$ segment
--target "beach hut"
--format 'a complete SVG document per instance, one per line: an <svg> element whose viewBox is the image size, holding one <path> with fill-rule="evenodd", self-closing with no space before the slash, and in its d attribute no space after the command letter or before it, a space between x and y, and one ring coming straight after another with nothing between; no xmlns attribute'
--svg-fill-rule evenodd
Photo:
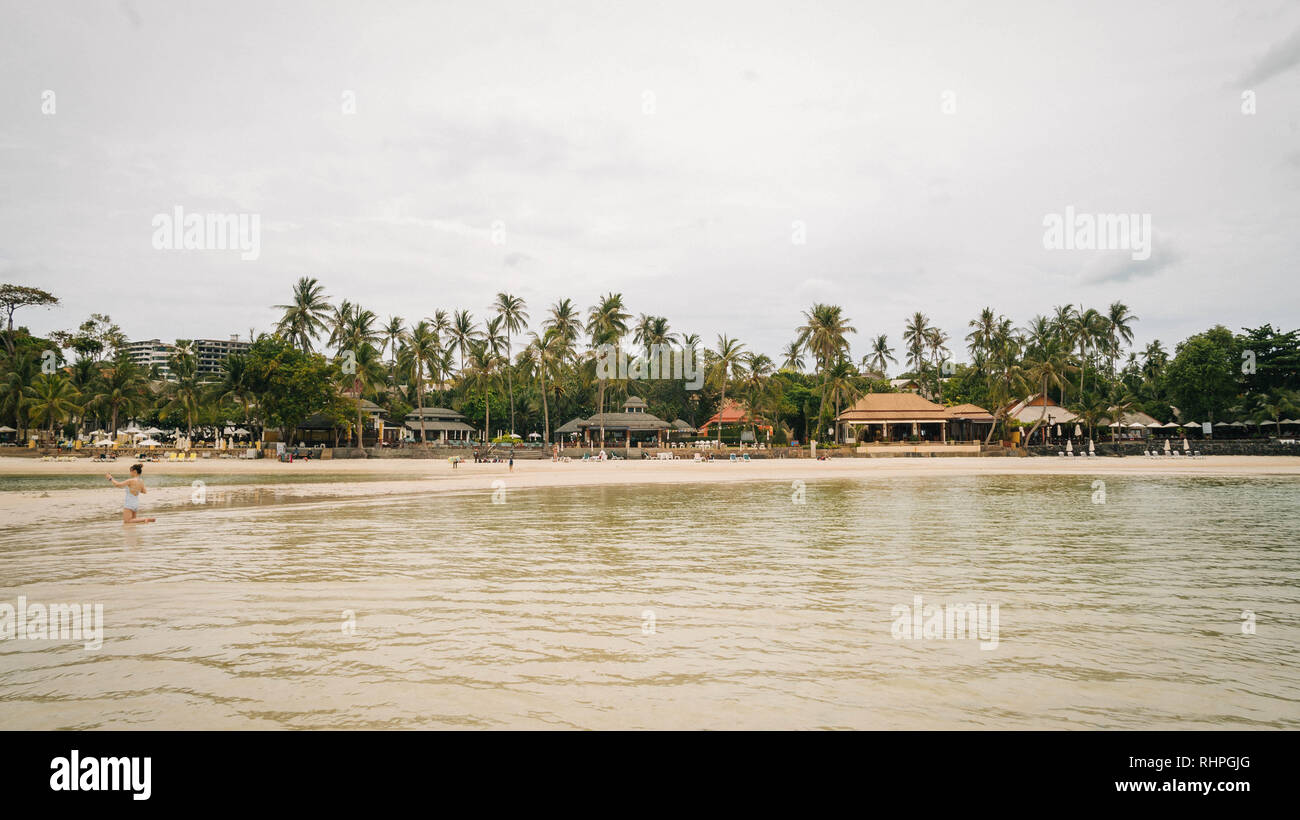
<svg viewBox="0 0 1300 820"><path fill-rule="evenodd" d="M853 406L836 417L837 432L836 439L843 443L858 441L904 441L910 438L924 438L930 441L946 441L948 423L953 417L948 414L947 409L914 393L868 393L860 398Z"/></svg>

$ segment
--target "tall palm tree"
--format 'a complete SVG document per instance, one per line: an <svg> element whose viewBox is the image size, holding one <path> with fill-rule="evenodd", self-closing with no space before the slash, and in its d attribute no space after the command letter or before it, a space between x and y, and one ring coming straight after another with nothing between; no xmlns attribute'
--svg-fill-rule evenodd
<svg viewBox="0 0 1300 820"><path fill-rule="evenodd" d="M363 401L367 395L375 395L376 387L386 382L386 371L382 362L382 356L370 342L363 342L353 347L346 348L354 353L351 362L354 372L341 375L345 389L355 393L357 416L356 430L357 434L357 447L364 448L364 424Z"/></svg>
<svg viewBox="0 0 1300 820"><path fill-rule="evenodd" d="M214 387L215 396L218 402L235 402L243 409L243 420L246 425L250 423L251 415L251 405L255 398L253 376L247 356L241 353L232 353L222 361L220 379ZM114 412L113 430L116 435L116 412ZM128 413L134 412L128 409Z"/></svg>
<svg viewBox="0 0 1300 820"><path fill-rule="evenodd" d="M1106 338L1105 318L1096 310L1089 308L1076 313L1074 336L1079 352L1080 393L1082 394L1086 385L1086 369L1090 359L1089 353L1095 348L1098 340Z"/></svg>
<svg viewBox="0 0 1300 820"><path fill-rule="evenodd" d="M804 347L797 339L787 344L782 353L782 368L796 372L802 372L805 365L805 361L803 357Z"/></svg>
<svg viewBox="0 0 1300 820"><path fill-rule="evenodd" d="M343 336L352 319L354 312L360 310L358 306L345 299L339 305L335 306L327 322L330 334L326 346L341 349Z"/></svg>
<svg viewBox="0 0 1300 820"><path fill-rule="evenodd" d="M451 325L447 332L450 340L450 345L458 350L460 357L460 371L463 375L465 368L465 360L468 349L479 339L481 334L476 328L471 313L466 310L454 311Z"/></svg>
<svg viewBox="0 0 1300 820"><path fill-rule="evenodd" d="M497 379L497 372L502 363L501 355L487 337L474 342L469 354L470 368L466 386L469 389L477 388L483 392L485 414L484 443L489 444L492 439L490 431L490 394L493 390ZM487 323L490 325L495 319Z"/></svg>
<svg viewBox="0 0 1300 820"><path fill-rule="evenodd" d="M834 409L834 417L838 418L842 406L856 401L860 394L855 378L856 374L851 364L846 360L841 360L830 367L824 389L827 398L832 402Z"/></svg>
<svg viewBox="0 0 1300 820"><path fill-rule="evenodd" d="M744 361L743 344L722 334L718 338L718 344L713 363L713 374L722 391L719 406L718 441L721 445L722 419L722 414L726 407L726 390L728 379L739 376L743 370L742 365Z"/></svg>
<svg viewBox="0 0 1300 820"><path fill-rule="evenodd" d="M1109 307L1106 319L1106 324L1109 341L1109 369L1112 377L1115 377L1115 361L1120 352L1122 344L1131 344L1133 340L1133 331L1132 326L1138 319L1123 302L1115 301Z"/></svg>
<svg viewBox="0 0 1300 820"><path fill-rule="evenodd" d="M894 349L890 347L886 334L880 334L873 339L870 345L870 352L867 357L870 369L880 374L883 379L886 375L888 363L898 364L894 354Z"/></svg>
<svg viewBox="0 0 1300 820"><path fill-rule="evenodd" d="M119 356L111 365L101 371L90 407L107 412L112 436L116 437L120 417L140 414L150 398L148 383L141 369L125 356Z"/></svg>
<svg viewBox="0 0 1300 820"><path fill-rule="evenodd" d="M627 321L631 315L625 311L622 294L611 292L602 297L596 305L589 309L587 323L585 329L591 339L591 347L594 352L602 345L612 345L617 347L623 335L627 333ZM607 380L602 376L598 381L598 412L600 420L600 442L603 447L605 439L604 416L604 398Z"/></svg>
<svg viewBox="0 0 1300 820"><path fill-rule="evenodd" d="M187 438L193 438L193 430L204 404L204 396L207 391L198 373L197 357L189 340L178 340L174 351L168 361L169 379L163 391L164 403L161 412L166 414L179 413L184 417L187 431Z"/></svg>
<svg viewBox="0 0 1300 820"><path fill-rule="evenodd" d="M925 354L931 335L931 329L928 317L918 311L907 321L903 337L907 350L909 368L919 376L924 372L926 362Z"/></svg>
<svg viewBox="0 0 1300 820"><path fill-rule="evenodd" d="M520 332L527 326L529 316L526 310L526 304L522 298L503 292L497 294L494 307L499 318L503 321L506 340L505 368L510 406L510 433L515 434L515 420L514 401L511 372L511 361L513 357L512 342L512 334Z"/></svg>
<svg viewBox="0 0 1300 820"><path fill-rule="evenodd" d="M578 310L573 304L571 299L566 298L558 301L551 307L549 315L544 324L544 330L554 330L561 349L572 353L577 340L583 329L583 324Z"/></svg>
<svg viewBox="0 0 1300 820"><path fill-rule="evenodd" d="M405 335L402 356L402 369L410 375L414 385L417 408L420 420L421 445L427 445L427 434L423 410L424 375L429 362L437 357L439 352L439 340L428 321L422 319Z"/></svg>
<svg viewBox="0 0 1300 820"><path fill-rule="evenodd" d="M380 349L381 355L386 351L391 351L390 362L395 362L398 344L404 334L404 322L402 318L395 315L391 316L381 332L382 344Z"/></svg>
<svg viewBox="0 0 1300 820"><path fill-rule="evenodd" d="M1070 367L1067 355L1064 351L1053 345L1036 357L1025 362L1026 377L1030 382L1041 385L1042 409L1040 417L1025 438L1026 446L1032 439L1032 435L1046 422L1047 400L1047 391L1051 385L1061 386L1066 379Z"/></svg>
<svg viewBox="0 0 1300 820"><path fill-rule="evenodd" d="M817 429L821 428L821 419L824 411L826 374L830 366L847 355L849 347L846 334L857 332L849 323L840 306L815 303L811 309L803 312L804 323L798 330L800 342L813 354L816 368L822 375L822 394L819 400Z"/></svg>
<svg viewBox="0 0 1300 820"><path fill-rule="evenodd" d="M327 321L330 316L330 309L323 287L313 278L301 277L295 285L291 303L287 305L276 305L276 309L282 309L284 313L277 326L277 332L306 352L311 352L314 339L327 329Z"/></svg>
<svg viewBox="0 0 1300 820"><path fill-rule="evenodd" d="M557 356L560 351L560 343L558 335L552 327L543 331L541 335L534 331L530 333L530 343L527 350L529 357L534 365L534 371L539 379L543 413L543 441L549 444L549 408L547 392L547 375L552 375L558 364Z"/></svg>

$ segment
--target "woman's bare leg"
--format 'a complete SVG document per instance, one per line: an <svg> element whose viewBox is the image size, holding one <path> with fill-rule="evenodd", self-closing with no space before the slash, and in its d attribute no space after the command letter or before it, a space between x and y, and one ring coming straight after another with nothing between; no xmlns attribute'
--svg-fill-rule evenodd
<svg viewBox="0 0 1300 820"><path fill-rule="evenodd" d="M123 509L123 524L139 524L152 523L157 519L153 518L138 518L136 512L128 509Z"/></svg>

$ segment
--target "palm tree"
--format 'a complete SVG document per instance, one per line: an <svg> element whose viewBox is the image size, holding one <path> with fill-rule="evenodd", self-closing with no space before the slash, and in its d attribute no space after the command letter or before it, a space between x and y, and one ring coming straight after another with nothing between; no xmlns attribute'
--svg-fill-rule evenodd
<svg viewBox="0 0 1300 820"><path fill-rule="evenodd" d="M415 395L418 414L420 421L421 445L427 445L427 434L423 410L424 375L428 363L437 357L439 352L439 340L428 321L423 319L405 335L402 354L404 371L410 374L415 387Z"/></svg>
<svg viewBox="0 0 1300 820"><path fill-rule="evenodd" d="M187 438L193 438L193 430L204 402L205 387L198 374L197 359L190 340L178 340L174 351L170 357L168 363L170 378L164 389L165 403L160 412L167 414L178 412L182 414L186 422Z"/></svg>
<svg viewBox="0 0 1300 820"><path fill-rule="evenodd" d="M1025 444L1028 445L1034 433L1042 426L1046 419L1048 388L1053 385L1061 386L1067 377L1067 372L1071 369L1066 353L1052 345L1036 357L1025 362L1026 378L1032 383L1041 384L1042 409L1039 421L1035 423L1025 438Z"/></svg>
<svg viewBox="0 0 1300 820"><path fill-rule="evenodd" d="M120 356L108 367L102 370L90 407L107 411L110 422L111 436L116 437L119 417L137 415L143 409L149 397L148 383L139 367L126 356ZM225 361L235 358L244 361L242 356L234 354Z"/></svg>
<svg viewBox="0 0 1300 820"><path fill-rule="evenodd" d="M535 332L530 332L530 343L526 351L535 368L536 373L539 379L543 413L543 441L549 443L549 409L547 393L547 376L553 372L558 363L557 356L560 350L560 342L557 332L552 328L544 330L540 336Z"/></svg>
<svg viewBox="0 0 1300 820"><path fill-rule="evenodd" d="M253 382L253 375L249 367L247 355L234 352L222 361L220 381L215 385L214 392L218 402L234 401L243 409L243 422L249 425L251 416L251 405L255 397ZM114 413L114 435L116 432L116 413Z"/></svg>
<svg viewBox="0 0 1300 820"><path fill-rule="evenodd" d="M1259 408L1264 416L1274 421L1276 434L1280 435L1281 431L1280 425L1282 416L1300 410L1300 392L1278 388L1261 397L1259 404Z"/></svg>
<svg viewBox="0 0 1300 820"><path fill-rule="evenodd" d="M32 423L39 425L46 422L50 435L54 435L56 425L65 421L79 409L77 402L78 393L66 376L60 373L49 374L40 373L24 390L27 412Z"/></svg>
<svg viewBox="0 0 1300 820"><path fill-rule="evenodd" d="M468 310L455 311L451 325L447 332L451 341L451 346L458 350L460 357L460 371L463 375L465 368L465 357L470 346L480 338L480 333L475 327L472 315Z"/></svg>
<svg viewBox="0 0 1300 820"><path fill-rule="evenodd" d="M309 353L312 349L313 340L327 328L326 322L330 315L330 308L327 302L323 287L313 278L301 277L294 287L292 303L285 305L276 305L276 309L283 309L284 313L277 326L277 333L288 339L302 350Z"/></svg>
<svg viewBox="0 0 1300 820"><path fill-rule="evenodd" d="M1106 319L1106 325L1108 337L1109 367L1112 378L1115 374L1115 361L1120 351L1122 343L1132 344L1133 338L1132 323L1139 320L1125 304L1119 301L1114 301L1109 307Z"/></svg>
<svg viewBox="0 0 1300 820"><path fill-rule="evenodd" d="M381 332L382 344L380 349L381 355L387 350L391 350L390 362L395 362L398 343L404 334L404 322L402 318L397 316L391 316Z"/></svg>
<svg viewBox="0 0 1300 820"><path fill-rule="evenodd" d="M627 319L631 317L625 310L622 294L611 292L602 297L598 304L590 308L585 330L589 334L593 351L604 345L611 345L617 347L622 337L627 331ZM600 442L603 447L605 439L604 418L604 397L607 380L601 376L598 380L598 412L600 420Z"/></svg>
<svg viewBox="0 0 1300 820"><path fill-rule="evenodd" d="M527 326L528 318L526 304L522 298L501 292L496 296L495 310L504 324L506 340L506 373L511 415L510 428L511 434L515 433L515 414L510 362L512 358L512 334L520 332Z"/></svg>
<svg viewBox="0 0 1300 820"><path fill-rule="evenodd" d="M375 388L386 381L386 372L382 362L382 356L370 342L363 342L356 346L347 348L354 354L351 360L354 372L341 375L347 392L356 392L357 422L356 426L357 436L357 447L364 448L364 429L363 400L367 394L374 395Z"/></svg>
<svg viewBox="0 0 1300 820"><path fill-rule="evenodd" d="M970 321L968 325L971 329L966 338L973 361L977 370L982 370L982 363L987 355L992 338L996 331L998 322L994 312L990 307L984 307L979 317Z"/></svg>
<svg viewBox="0 0 1300 820"><path fill-rule="evenodd" d="M848 324L849 320L844 316L840 306L815 303L811 309L803 313L805 324L799 328L799 340L814 356L816 367L822 374L822 395L819 399L817 428L820 429L822 416L824 411L826 372L831 365L845 356L849 348L847 334L856 333L856 329Z"/></svg>
<svg viewBox="0 0 1300 820"><path fill-rule="evenodd" d="M788 343L784 350L782 356L782 368L796 372L802 372L805 365L805 361L802 354L804 349L802 344L797 340Z"/></svg>
<svg viewBox="0 0 1300 820"><path fill-rule="evenodd" d="M719 406L718 441L721 445L722 419L722 414L726 407L726 389L728 378L739 376L742 371L741 365L744 360L743 345L736 340L729 338L725 335L719 335L716 356L713 362L713 372L721 390L721 396Z"/></svg>
<svg viewBox="0 0 1300 820"><path fill-rule="evenodd" d="M1105 319L1098 311L1090 308L1079 312L1076 317L1074 337L1079 347L1080 377L1080 392L1085 391L1086 369L1089 359L1089 351L1095 347L1098 339L1104 339L1106 334Z"/></svg>
<svg viewBox="0 0 1300 820"><path fill-rule="evenodd" d="M547 330L554 330L560 349L572 352L578 337L582 331L583 325L577 309L573 304L571 299L566 298L556 302L551 308L549 316L542 327Z"/></svg>
<svg viewBox="0 0 1300 820"><path fill-rule="evenodd" d="M906 323L903 339L907 349L909 368L918 376L922 375L925 368L925 352L931 336L931 329L928 317L918 311Z"/></svg>
<svg viewBox="0 0 1300 820"><path fill-rule="evenodd" d="M838 418L842 406L857 400L860 394L855 378L857 374L850 363L842 359L830 367L824 387L825 396L831 400L834 408L834 418Z"/></svg>
<svg viewBox="0 0 1300 820"><path fill-rule="evenodd" d="M35 352L31 350L21 350L8 356L4 362L3 373L3 381L0 385L0 409L7 415L12 415L19 429L23 442L27 439L29 416L27 412L26 388L31 385L40 371L40 366Z"/></svg>
<svg viewBox="0 0 1300 820"><path fill-rule="evenodd" d="M485 416L484 443L489 444L492 439L490 431L490 393L495 383L497 370L502 361L500 353L488 339L482 339L473 343L469 353L470 369L467 381L467 389L477 388L483 391ZM498 321L498 317L489 322L489 326Z"/></svg>
<svg viewBox="0 0 1300 820"><path fill-rule="evenodd" d="M350 325L354 312L360 308L345 299L337 306L333 310L328 322L328 326L330 333L326 346L340 349L343 345L342 339L347 327Z"/></svg>
<svg viewBox="0 0 1300 820"><path fill-rule="evenodd" d="M869 362L869 369L880 374L883 379L887 374L887 363L897 364L893 349L889 346L886 334L880 334L871 341L870 352L866 358Z"/></svg>

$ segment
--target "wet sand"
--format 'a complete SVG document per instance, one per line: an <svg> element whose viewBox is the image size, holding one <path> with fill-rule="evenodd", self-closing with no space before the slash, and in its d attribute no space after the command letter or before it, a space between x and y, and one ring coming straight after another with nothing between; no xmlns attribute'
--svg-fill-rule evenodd
<svg viewBox="0 0 1300 820"><path fill-rule="evenodd" d="M191 463L145 463L146 486L151 476L230 476L250 479L237 484L209 486L205 503L289 503L302 500L356 499L436 493L491 492L493 481L504 480L509 489L642 484L817 481L823 479L1020 475L1167 476L1171 475L1248 476L1300 475L1300 456L1215 456L1197 459L1005 457L1001 458L911 458L773 459L703 463L685 459L671 461L625 460L604 462L517 460L512 471L506 464L462 463L454 468L444 459L392 459L336 460L283 463L273 460L204 459ZM0 522L28 521L53 516L59 519L111 516L120 508L121 493L102 478L106 471L124 479L131 460L125 458L109 464L88 461L44 462L36 459L0 457ZM85 476L85 488L4 492L6 476L43 476ZM192 488L188 485L151 489L141 507L151 513L192 504ZM319 477L319 482L303 481L304 476ZM281 478L293 476L295 483L284 483Z"/></svg>

